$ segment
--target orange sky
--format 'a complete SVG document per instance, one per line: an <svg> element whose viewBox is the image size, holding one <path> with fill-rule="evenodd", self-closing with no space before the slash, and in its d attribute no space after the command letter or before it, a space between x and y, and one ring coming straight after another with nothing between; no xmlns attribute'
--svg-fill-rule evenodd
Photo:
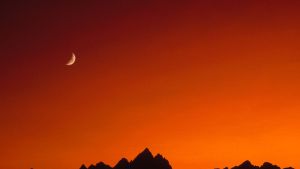
<svg viewBox="0 0 300 169"><path fill-rule="evenodd" d="M0 168L13 169L27 168L44 169L78 169L82 163L89 164L104 161L113 166L121 157L133 158L147 146L154 153L162 153L170 162L174 169L203 169L236 165L248 159L258 166L264 161L269 161L284 167L291 165L299 169L300 115L300 22L299 1L258 0L254 1L223 0L211 1L140 1L102 0L104 1L60 2L10 2L1 4L0 77L0 132ZM64 66L73 51L78 57L77 63L70 67Z"/></svg>

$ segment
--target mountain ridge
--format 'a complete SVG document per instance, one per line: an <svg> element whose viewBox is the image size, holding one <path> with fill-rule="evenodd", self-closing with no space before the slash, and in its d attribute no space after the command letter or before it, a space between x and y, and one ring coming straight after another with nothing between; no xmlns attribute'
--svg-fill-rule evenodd
<svg viewBox="0 0 300 169"><path fill-rule="evenodd" d="M245 161L239 165L237 166L232 167L231 169L281 169L280 167L269 162L265 162L260 166L253 165L249 160L247 160ZM282 168L285 169L295 169L292 167L285 167L287 168ZM228 169L228 167L223 168L226 169Z"/></svg>
<svg viewBox="0 0 300 169"><path fill-rule="evenodd" d="M129 160L125 158L121 158L119 162L112 167L102 162L97 163L96 165L92 164L88 167L86 167L83 163L82 166L78 169L172 169L172 168L168 160L160 154L159 153L154 156L148 148L145 148L142 152L137 155L133 160L129 161ZM265 162L260 166L253 165L249 160L244 161L244 162L237 166L232 167L231 169L281 169L280 167L271 163L267 162ZM284 167L286 168L281 168L284 169L295 169L292 167ZM223 168L226 169L230 169L227 167ZM220 168L216 168L214 169L218 169Z"/></svg>
<svg viewBox="0 0 300 169"><path fill-rule="evenodd" d="M81 164L83 165L78 169L172 169L171 164L170 166L169 161L160 154L156 154L154 157L153 155L148 148L145 148L142 152L137 155L133 160L129 161L125 158L121 158L121 160L113 167L110 166L102 162L97 163L96 165L92 164L88 167L85 166L85 164Z"/></svg>

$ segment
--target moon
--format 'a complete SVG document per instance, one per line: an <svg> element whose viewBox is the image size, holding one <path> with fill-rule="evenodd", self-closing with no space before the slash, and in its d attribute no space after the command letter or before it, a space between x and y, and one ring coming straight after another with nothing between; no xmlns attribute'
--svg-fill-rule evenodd
<svg viewBox="0 0 300 169"><path fill-rule="evenodd" d="M72 57L70 59L66 64L68 66L70 66L74 64L76 60L76 57L74 53L72 53Z"/></svg>

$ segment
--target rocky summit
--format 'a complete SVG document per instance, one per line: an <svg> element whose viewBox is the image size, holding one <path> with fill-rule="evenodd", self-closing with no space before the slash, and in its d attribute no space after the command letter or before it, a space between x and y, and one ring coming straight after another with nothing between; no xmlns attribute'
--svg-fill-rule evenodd
<svg viewBox="0 0 300 169"><path fill-rule="evenodd" d="M267 162L263 163L261 166L256 166L252 164L251 163L251 162L247 160L247 161L244 162L238 166L233 167L232 169L282 169L279 166L271 164L271 163ZM295 169L291 167L286 167L288 168L282 168L285 169ZM228 169L227 166L226 168Z"/></svg>
<svg viewBox="0 0 300 169"><path fill-rule="evenodd" d="M122 158L114 167L112 167L102 162L100 162L95 165L93 165L93 164L88 167L87 167L84 165L83 165L78 169L172 169L172 168L167 159L165 159L162 155L158 154L155 156L152 155L152 154L147 147L144 151L137 155L137 157L133 160L129 162L126 158Z"/></svg>

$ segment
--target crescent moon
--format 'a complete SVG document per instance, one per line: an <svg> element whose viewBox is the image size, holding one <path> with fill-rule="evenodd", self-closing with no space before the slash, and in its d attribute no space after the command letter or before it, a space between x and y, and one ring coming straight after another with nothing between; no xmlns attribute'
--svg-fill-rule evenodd
<svg viewBox="0 0 300 169"><path fill-rule="evenodd" d="M66 64L68 66L70 66L74 64L76 60L76 57L74 53L72 53L72 57L70 59Z"/></svg>

